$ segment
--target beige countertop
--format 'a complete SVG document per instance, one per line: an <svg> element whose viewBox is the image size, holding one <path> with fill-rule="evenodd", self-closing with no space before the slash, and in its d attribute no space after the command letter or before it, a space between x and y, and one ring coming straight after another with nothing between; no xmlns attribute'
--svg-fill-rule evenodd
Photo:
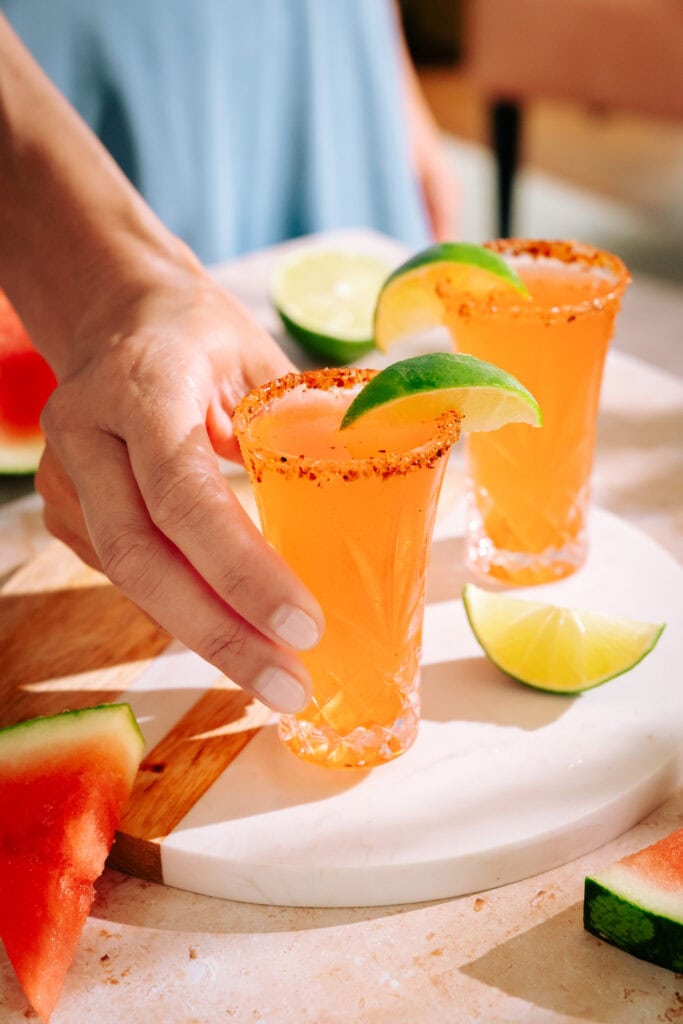
<svg viewBox="0 0 683 1024"><path fill-rule="evenodd" d="M268 1024L412 1024L419 1021L448 1022L637 1024L683 1020L683 977L632 958L588 935L582 928L583 876L683 826L682 790L626 834L578 860L538 876L494 890L428 904L366 909L295 909L244 904L195 895L131 878L107 869L52 1022L56 1024L134 1024L216 1024L223 1021ZM681 562L683 558L683 380L614 349L608 359L602 396L594 481L594 501L648 533ZM0 578L46 543L37 497L29 492L0 510ZM275 325L264 298L264 287L274 256L270 253L254 255L219 269L220 276L272 329ZM4 952L0 952L0 1023L20 1024L31 1016ZM0 491L5 500L23 489L9 481ZM637 282L630 303L637 308Z"/></svg>

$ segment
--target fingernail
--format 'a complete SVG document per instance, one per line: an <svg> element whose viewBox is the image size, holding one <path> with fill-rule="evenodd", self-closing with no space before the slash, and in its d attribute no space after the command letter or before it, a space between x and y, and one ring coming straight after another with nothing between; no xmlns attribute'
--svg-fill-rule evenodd
<svg viewBox="0 0 683 1024"><path fill-rule="evenodd" d="M278 638L288 646L298 650L306 650L316 645L320 638L319 628L313 618L301 609L284 603L277 610L272 617L270 623L271 628Z"/></svg>
<svg viewBox="0 0 683 1024"><path fill-rule="evenodd" d="M262 670L253 683L253 688L257 695L269 706L278 711L296 713L304 709L309 702L309 698L302 684L293 676L285 670L276 666L269 666Z"/></svg>

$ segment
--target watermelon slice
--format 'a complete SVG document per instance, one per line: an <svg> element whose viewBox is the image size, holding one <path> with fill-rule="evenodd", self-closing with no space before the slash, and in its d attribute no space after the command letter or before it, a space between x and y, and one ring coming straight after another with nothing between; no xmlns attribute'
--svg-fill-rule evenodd
<svg viewBox="0 0 683 1024"><path fill-rule="evenodd" d="M584 926L589 932L639 958L678 972L683 970L683 829L679 829L660 841L611 865L603 871L585 879Z"/></svg>
<svg viewBox="0 0 683 1024"><path fill-rule="evenodd" d="M46 401L56 385L55 376L46 361L34 348L19 318L4 294L0 291L0 473L30 473L36 470L44 444L43 436L39 425L39 418Z"/></svg>
<svg viewBox="0 0 683 1024"><path fill-rule="evenodd" d="M94 883L103 870L143 752L143 739L129 704L111 704L30 720L0 731L0 936L26 995L42 1020L47 1021L56 1003L94 898Z"/></svg>

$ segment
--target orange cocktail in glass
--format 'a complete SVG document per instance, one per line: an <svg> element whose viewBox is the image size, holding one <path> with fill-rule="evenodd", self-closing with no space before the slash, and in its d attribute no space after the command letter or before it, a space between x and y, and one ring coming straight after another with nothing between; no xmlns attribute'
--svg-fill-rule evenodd
<svg viewBox="0 0 683 1024"><path fill-rule="evenodd" d="M456 349L495 363L518 378L536 396L543 414L543 429L533 431L512 423L493 433L475 433L468 436L468 562L478 570L509 583L527 585L553 580L571 574L587 556L586 521L595 438L595 427L604 361L619 305L630 276L618 257L579 243L503 240L487 244L514 267L528 288L531 300L524 302L516 292L500 290L479 299L447 298L447 320Z"/></svg>
<svg viewBox="0 0 683 1024"><path fill-rule="evenodd" d="M245 398L235 412L234 425L256 497L263 533L320 601L327 622L323 639L316 648L301 655L314 678L314 700L300 715L281 717L279 734L293 752L305 759L332 767L375 766L405 751L416 737L419 715L419 672L426 564L438 497L449 449L459 436L459 420L453 412L437 420L392 425L390 436L381 437L361 419L348 430L340 431L341 416L373 370L329 369L288 376L260 387Z"/></svg>

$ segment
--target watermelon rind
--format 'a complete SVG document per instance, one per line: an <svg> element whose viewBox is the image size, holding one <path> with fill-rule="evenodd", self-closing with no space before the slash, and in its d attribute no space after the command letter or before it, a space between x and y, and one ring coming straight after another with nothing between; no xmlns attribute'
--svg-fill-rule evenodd
<svg viewBox="0 0 683 1024"><path fill-rule="evenodd" d="M0 728L0 765L15 762L23 756L32 757L39 748L43 753L49 748L55 748L72 742L76 735L104 733L111 737L113 721L118 718L117 728L128 749L132 774L136 773L144 746L144 740L131 706L124 702L98 705L80 709L67 710L54 715L38 716L7 727Z"/></svg>
<svg viewBox="0 0 683 1024"><path fill-rule="evenodd" d="M143 737L129 703L104 704L37 717L0 729L0 938L28 1000L42 1021L47 1022L58 1000L95 895L94 884L103 869L134 782L144 747Z"/></svg>
<svg viewBox="0 0 683 1024"><path fill-rule="evenodd" d="M0 436L0 475L30 475L36 473L45 445L45 440L42 434L28 439L11 439Z"/></svg>
<svg viewBox="0 0 683 1024"><path fill-rule="evenodd" d="M675 972L683 971L683 920L676 911L671 916L647 906L647 897L640 899L620 893L614 885L599 877L588 876L585 880L584 897L584 926L587 931L614 946L636 957ZM661 898L666 899L666 893Z"/></svg>

